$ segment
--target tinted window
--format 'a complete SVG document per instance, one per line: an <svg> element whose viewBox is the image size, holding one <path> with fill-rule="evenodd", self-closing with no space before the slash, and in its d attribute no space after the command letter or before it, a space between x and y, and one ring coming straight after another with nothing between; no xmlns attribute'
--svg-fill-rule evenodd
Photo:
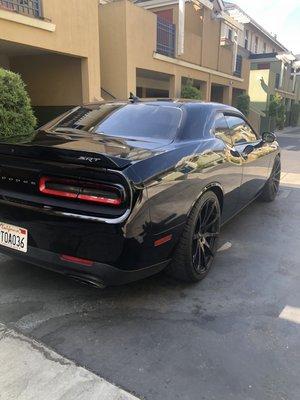
<svg viewBox="0 0 300 400"><path fill-rule="evenodd" d="M258 139L255 133L246 121L239 117L233 116L226 116L226 120L229 127L232 140L233 144L238 144L255 142Z"/></svg>
<svg viewBox="0 0 300 400"><path fill-rule="evenodd" d="M220 113L216 115L214 125L213 127L214 135L218 138L222 140L229 145L232 146L232 140L228 126L227 122L224 115Z"/></svg>
<svg viewBox="0 0 300 400"><path fill-rule="evenodd" d="M90 132L97 134L102 134L110 136L136 138L147 138L159 140L170 140L174 139L180 125L182 117L182 112L181 108L164 105L156 105L139 103L126 105L110 104L105 104L96 109L90 109L82 107L77 109L63 120L59 122L58 128L62 127L66 128L77 129Z"/></svg>
<svg viewBox="0 0 300 400"><path fill-rule="evenodd" d="M182 135L183 139L191 140L203 138L204 136L205 125L207 117L207 114L203 110L198 104L186 106L186 113L184 125L182 131Z"/></svg>

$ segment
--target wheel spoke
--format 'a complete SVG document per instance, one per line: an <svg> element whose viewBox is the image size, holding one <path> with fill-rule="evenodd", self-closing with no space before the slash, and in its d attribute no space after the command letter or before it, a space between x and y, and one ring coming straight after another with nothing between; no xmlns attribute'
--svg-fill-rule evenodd
<svg viewBox="0 0 300 400"><path fill-rule="evenodd" d="M205 226L206 229L212 226L219 220L219 216L217 216Z"/></svg>
<svg viewBox="0 0 300 400"><path fill-rule="evenodd" d="M204 238L214 238L218 236L219 234L219 232L214 232L216 233L210 232L212 233L205 233L204 236L203 234Z"/></svg>
<svg viewBox="0 0 300 400"><path fill-rule="evenodd" d="M203 249L201 252L201 266L204 271L206 271L207 267L207 263L205 255L204 246Z"/></svg>
<svg viewBox="0 0 300 400"><path fill-rule="evenodd" d="M206 272L209 268L213 259L215 250L215 242L219 234L219 228L220 212L216 200L212 199L208 199L202 206L199 212L199 216L195 225L195 229L192 238L192 260L194 269L199 273Z"/></svg>
<svg viewBox="0 0 300 400"><path fill-rule="evenodd" d="M207 203L206 208L206 212L204 217L202 221L202 228L206 226L206 225L210 219L212 215L215 210L215 207L209 207L209 203Z"/></svg>
<svg viewBox="0 0 300 400"><path fill-rule="evenodd" d="M205 240L204 243L204 247L207 251L210 257L212 257L214 255L212 250L208 242Z"/></svg>
<svg viewBox="0 0 300 400"><path fill-rule="evenodd" d="M200 262L200 255L201 251L199 246L197 245L196 251L194 255L193 256L193 264L196 269L199 268Z"/></svg>

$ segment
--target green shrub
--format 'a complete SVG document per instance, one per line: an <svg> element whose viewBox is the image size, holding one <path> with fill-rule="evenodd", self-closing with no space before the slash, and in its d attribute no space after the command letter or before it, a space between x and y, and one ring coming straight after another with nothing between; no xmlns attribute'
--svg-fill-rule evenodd
<svg viewBox="0 0 300 400"><path fill-rule="evenodd" d="M193 86L193 82L192 80L188 80L186 84L187 85L183 85L181 95L182 98L188 99L192 99L201 100L201 91L195 87Z"/></svg>
<svg viewBox="0 0 300 400"><path fill-rule="evenodd" d="M240 110L245 116L247 116L249 115L250 99L249 95L245 94L240 94L242 95L237 96L236 101L236 108Z"/></svg>
<svg viewBox="0 0 300 400"><path fill-rule="evenodd" d="M25 88L25 85L19 75L7 70L0 68L0 140L3 138L21 136L29 136L33 134L36 124L36 120L31 107L30 100Z"/></svg>
<svg viewBox="0 0 300 400"><path fill-rule="evenodd" d="M286 108L284 102L282 98L279 94L275 94L271 99L269 103L268 109L268 113L269 117L271 117L275 119L276 123L276 128L279 129L283 129L284 127L285 122L286 118Z"/></svg>
<svg viewBox="0 0 300 400"><path fill-rule="evenodd" d="M294 126L298 126L299 123L300 125L300 103L295 103L292 105L291 112L291 125Z"/></svg>
<svg viewBox="0 0 300 400"><path fill-rule="evenodd" d="M276 124L277 128L281 130L282 129L284 128L286 119L286 107L284 103L285 102L281 102L278 108L278 110L276 120Z"/></svg>

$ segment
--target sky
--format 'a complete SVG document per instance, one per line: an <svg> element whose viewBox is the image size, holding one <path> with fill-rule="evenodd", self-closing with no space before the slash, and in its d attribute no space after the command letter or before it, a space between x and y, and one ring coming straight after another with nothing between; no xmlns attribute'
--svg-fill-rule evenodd
<svg viewBox="0 0 300 400"><path fill-rule="evenodd" d="M230 0L234 3L238 5L250 16L254 19L269 32L273 34L277 34L277 38L281 43L295 54L300 54L300 0Z"/></svg>

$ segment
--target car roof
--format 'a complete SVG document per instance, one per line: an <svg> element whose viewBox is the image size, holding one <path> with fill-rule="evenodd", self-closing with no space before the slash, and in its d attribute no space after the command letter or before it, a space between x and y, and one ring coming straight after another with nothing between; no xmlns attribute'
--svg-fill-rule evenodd
<svg viewBox="0 0 300 400"><path fill-rule="evenodd" d="M206 102L197 100L176 98L176 99L167 98L155 99L149 99L141 98L143 99L136 98L136 100L130 101L120 101L116 100L99 102L91 104L88 104L88 106L94 106L96 107L100 105L107 104L123 105L132 104L140 104L138 103L149 105L174 107L177 108L192 108L199 107L199 110L205 111L206 113L210 113L214 111L233 112L242 115L240 111L233 107L225 104L213 102Z"/></svg>

